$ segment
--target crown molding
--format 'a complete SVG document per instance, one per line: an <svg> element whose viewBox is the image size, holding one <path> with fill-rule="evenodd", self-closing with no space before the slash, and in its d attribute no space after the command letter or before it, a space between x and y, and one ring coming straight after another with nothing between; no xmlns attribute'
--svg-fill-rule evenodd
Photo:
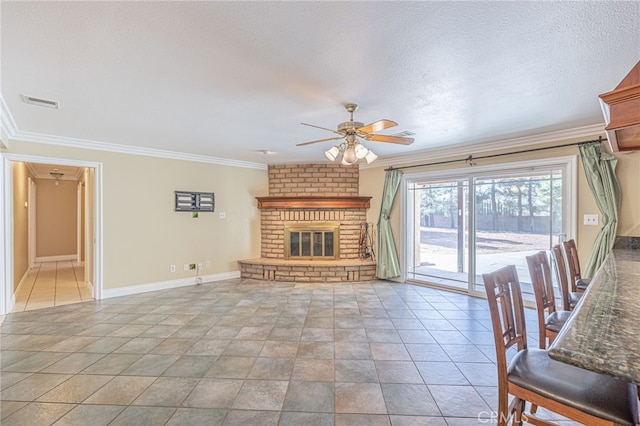
<svg viewBox="0 0 640 426"><path fill-rule="evenodd" d="M85 168L78 168L76 171L75 175L75 179L76 181L80 181L82 178L84 174L85 170Z"/></svg>
<svg viewBox="0 0 640 426"><path fill-rule="evenodd" d="M104 151L118 153L155 157L221 165L246 168L266 170L268 165L261 163L256 163L237 160L233 160L215 157L164 150L131 146L88 140L55 136L29 132L18 132L13 139L29 142L84 149Z"/></svg>
<svg viewBox="0 0 640 426"><path fill-rule="evenodd" d="M0 113L1 135L0 144L3 149L8 149L10 139L28 142L102 151L205 163L262 170L267 170L267 163L258 163L164 150L122 145L118 144L20 131L15 122L1 93L0 94ZM460 145L447 148L442 148L420 151L407 154L377 159L374 164L368 165L362 164L358 167L365 169L411 163L416 163L460 156L466 156L496 150L519 148L527 146L578 138L592 137L596 135L605 135L604 123L591 125L523 137L476 143L472 145Z"/></svg>
<svg viewBox="0 0 640 426"><path fill-rule="evenodd" d="M9 146L9 138L5 132L4 130L4 126L0 125L0 150L7 150Z"/></svg>
<svg viewBox="0 0 640 426"><path fill-rule="evenodd" d="M38 177L38 173L32 163L26 162L24 163L31 175L31 177L36 178Z"/></svg>
<svg viewBox="0 0 640 426"><path fill-rule="evenodd" d="M362 165L361 168L369 168L385 166L397 166L401 164L437 161L439 159L449 158L459 156L465 156L497 150L510 149L521 149L527 146L572 139L587 138L605 134L604 128L605 124L601 123L592 125L522 137L495 141L476 143L472 145L465 145L454 146L450 148L443 148L414 152L410 154L388 157L376 160L375 164L369 165Z"/></svg>
<svg viewBox="0 0 640 426"><path fill-rule="evenodd" d="M45 179L54 180L55 178L48 172L40 172L34 167L34 163L28 162L22 162L24 163L32 178L37 179ZM78 181L83 174L84 168L78 167L76 171L73 175L65 174L58 180Z"/></svg>
<svg viewBox="0 0 640 426"><path fill-rule="evenodd" d="M94 150L171 159L213 164L228 166L263 170L267 170L267 165L263 163L257 163L245 161L227 159L216 157L149 148L137 147L97 141L57 136L31 132L23 132L18 129L15 122L1 93L0 94L0 116L3 134L6 134L7 140L2 139L3 148L8 148L9 139L27 142Z"/></svg>
<svg viewBox="0 0 640 426"><path fill-rule="evenodd" d="M13 137L17 132L17 127L12 115L10 112L2 94L0 92L0 148L7 149L9 148L9 139Z"/></svg>

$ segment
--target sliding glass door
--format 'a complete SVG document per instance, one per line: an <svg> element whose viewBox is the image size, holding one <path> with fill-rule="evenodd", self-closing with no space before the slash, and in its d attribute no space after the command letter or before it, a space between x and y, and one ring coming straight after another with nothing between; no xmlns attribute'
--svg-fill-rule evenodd
<svg viewBox="0 0 640 426"><path fill-rule="evenodd" d="M515 265L525 294L531 294L530 280L525 257L541 250L548 250L563 239L565 234L570 234L570 221L573 197L569 196L573 180L570 175L572 161L566 161L554 164L523 167L522 163L500 168L466 169L458 172L406 175L406 217L409 243L406 248L407 279L455 289L459 291L484 292L481 275L507 265Z"/></svg>
<svg viewBox="0 0 640 426"><path fill-rule="evenodd" d="M468 180L431 180L411 182L409 194L413 199L413 239L409 276L412 279L420 280L424 279L444 286L467 290L468 274L469 222L468 218L469 192Z"/></svg>

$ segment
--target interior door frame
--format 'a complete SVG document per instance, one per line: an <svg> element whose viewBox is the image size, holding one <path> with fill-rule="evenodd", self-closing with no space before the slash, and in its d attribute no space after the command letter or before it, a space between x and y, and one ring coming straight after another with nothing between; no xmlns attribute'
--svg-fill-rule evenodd
<svg viewBox="0 0 640 426"><path fill-rule="evenodd" d="M13 277L14 254L13 249L13 180L11 162L19 162L74 166L77 167L90 168L94 170L93 198L93 228L94 242L91 250L93 267L92 282L94 299L102 300L103 270L103 202L102 179L102 163L79 160L7 153L2 153L0 157L0 174L3 178L0 194L4 208L0 210L0 222L4 234L3 243L0 247L0 291L3 297L0 306L0 316L10 313L14 306Z"/></svg>
<svg viewBox="0 0 640 426"><path fill-rule="evenodd" d="M37 241L36 237L37 233L36 211L37 205L36 206L37 194L37 185L32 177L28 176L28 181L28 224L28 267L32 269L35 265L35 261L37 250L36 245Z"/></svg>
<svg viewBox="0 0 640 426"><path fill-rule="evenodd" d="M83 217L84 213L83 192L83 184L82 180L78 180L76 187L76 261L81 265L83 261L83 246L85 242L83 238ZM81 174L84 178L84 169Z"/></svg>

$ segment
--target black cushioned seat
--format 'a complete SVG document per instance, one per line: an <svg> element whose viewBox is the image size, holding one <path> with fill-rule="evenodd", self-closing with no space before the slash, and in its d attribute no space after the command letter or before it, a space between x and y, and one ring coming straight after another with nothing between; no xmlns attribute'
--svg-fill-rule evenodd
<svg viewBox="0 0 640 426"><path fill-rule="evenodd" d="M507 372L509 381L518 386L598 417L626 425L635 425L638 421L638 400L636 386L616 379L612 377L596 373L551 359L545 350L535 349L526 349L519 352L514 356L509 364Z"/></svg>
<svg viewBox="0 0 640 426"><path fill-rule="evenodd" d="M562 327L571 315L571 311L553 311L545 320L545 327L549 330L558 333Z"/></svg>
<svg viewBox="0 0 640 426"><path fill-rule="evenodd" d="M582 290L583 292L587 288L591 281L591 279L589 278L580 278L576 280L575 285L576 283L576 288Z"/></svg>
<svg viewBox="0 0 640 426"><path fill-rule="evenodd" d="M579 292L569 292L569 303L572 309L573 308L574 308L582 296L583 293Z"/></svg>

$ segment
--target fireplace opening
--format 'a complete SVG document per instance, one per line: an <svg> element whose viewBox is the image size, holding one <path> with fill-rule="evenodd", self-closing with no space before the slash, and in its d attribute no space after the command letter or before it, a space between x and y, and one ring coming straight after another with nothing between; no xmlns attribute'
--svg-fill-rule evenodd
<svg viewBox="0 0 640 426"><path fill-rule="evenodd" d="M285 259L312 260L328 260L339 259L339 223L329 222L324 222L320 223L293 223L284 225L285 241Z"/></svg>

